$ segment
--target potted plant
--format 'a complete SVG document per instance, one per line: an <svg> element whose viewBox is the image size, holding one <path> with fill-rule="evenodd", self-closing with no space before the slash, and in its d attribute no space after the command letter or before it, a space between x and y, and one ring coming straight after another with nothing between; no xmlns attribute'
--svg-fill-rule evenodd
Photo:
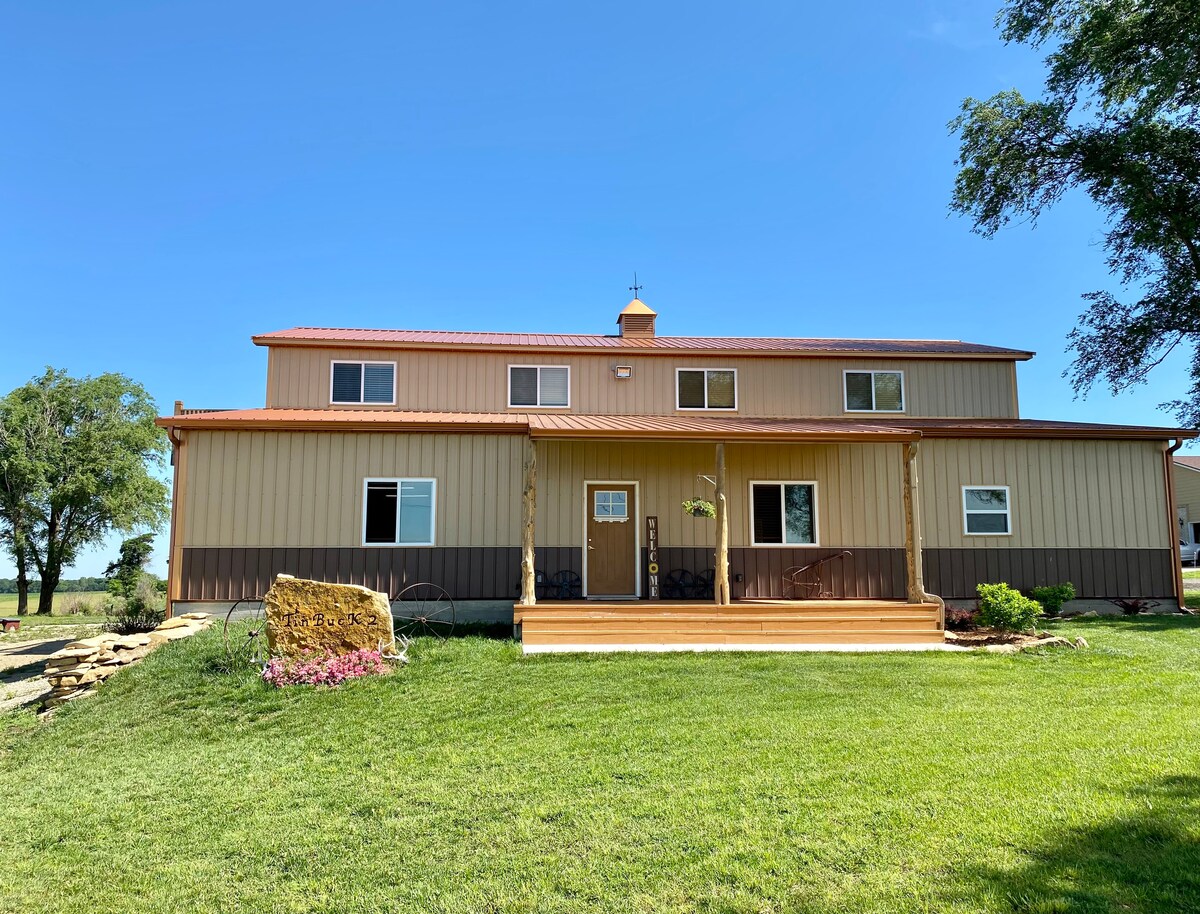
<svg viewBox="0 0 1200 914"><path fill-rule="evenodd" d="M716 517L716 513L715 504L702 498L695 497L684 501L682 504L684 511L694 517L704 517L712 519Z"/></svg>

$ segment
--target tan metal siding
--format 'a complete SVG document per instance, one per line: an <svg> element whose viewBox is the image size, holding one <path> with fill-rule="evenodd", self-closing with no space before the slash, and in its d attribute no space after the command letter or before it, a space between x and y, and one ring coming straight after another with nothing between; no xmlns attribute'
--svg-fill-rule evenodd
<svg viewBox="0 0 1200 914"><path fill-rule="evenodd" d="M730 539L732 546L750 546L749 488L750 480L816 480L818 537L821 545L868 546L903 546L900 444L761 445L727 445ZM638 480L642 499L639 524L647 513L659 516L660 541L664 547L711 547L715 533L714 521L684 516L681 503L692 495L713 499L714 487L696 477L715 474L715 447L708 444L573 442L539 442L538 449L541 485L538 506L537 543L548 545L582 545L584 480Z"/></svg>
<svg viewBox="0 0 1200 914"><path fill-rule="evenodd" d="M1189 522L1200 522L1200 471L1175 464L1174 469L1176 502L1178 506L1188 507Z"/></svg>
<svg viewBox="0 0 1200 914"><path fill-rule="evenodd" d="M491 412L507 410L507 365L512 364L551 364L571 366L571 412L620 415L666 415L675 414L675 369L693 367L737 368L739 415L788 417L869 415L844 413L843 371L855 369L904 370L908 416L922 417L981 418L1015 418L1015 376L1008 361L911 359L757 358L723 359L684 356L568 355L483 353L272 347L269 358L267 407L328 408L330 362L345 359L396 361L397 367L397 409ZM633 379L617 382L611 369L619 363L634 366Z"/></svg>
<svg viewBox="0 0 1200 914"><path fill-rule="evenodd" d="M190 433L187 446L189 471L179 546L260 546L297 547L361 545L363 480L368 477L431 477L437 479L436 540L438 546L497 546L518 544L523 438L518 436L474 435L198 431Z"/></svg>
<svg viewBox="0 0 1200 914"><path fill-rule="evenodd" d="M365 477L435 477L438 481L436 540L438 547L519 545L524 437L499 435L228 431L193 431L185 448L186 474L177 547L355 547L361 544L362 485ZM925 548L1168 548L1161 447L1155 442L988 440L926 440L919 455L919 497ZM820 546L899 547L903 542L899 444L730 444L727 448L732 546L750 546L749 480L816 480ZM681 501L695 495L712 498L713 488L696 477L716 472L712 444L574 442L539 442L538 545L579 546L582 542L584 479L640 481L640 524L647 512L659 515L663 547L710 547L714 523L683 516ZM961 485L1001 484L1011 486L1014 534L1008 537L968 537L963 534Z"/></svg>
<svg viewBox="0 0 1200 914"><path fill-rule="evenodd" d="M1166 548L1170 546L1165 519L1165 488L1161 443L1146 441L931 440L926 440L920 445L918 472L923 545L927 548ZM1013 533L1009 536L967 536L963 530L962 491L963 485L1009 485Z"/></svg>

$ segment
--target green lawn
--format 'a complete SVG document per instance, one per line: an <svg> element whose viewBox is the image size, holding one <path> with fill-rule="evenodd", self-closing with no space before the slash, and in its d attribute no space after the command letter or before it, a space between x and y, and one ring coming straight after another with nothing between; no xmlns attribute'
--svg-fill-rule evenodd
<svg viewBox="0 0 1200 914"><path fill-rule="evenodd" d="M1093 649L1010 656L971 654L644 655L522 658L516 644L475 638L416 646L412 665L388 677L331 690L268 690L251 673L221 674L219 631L169 645L44 725L27 713L0 717L4 810L0 834L0 911L529 912L1157 912L1200 911L1200 620L1177 616L1059 622L1054 629L1090 640Z"/></svg>

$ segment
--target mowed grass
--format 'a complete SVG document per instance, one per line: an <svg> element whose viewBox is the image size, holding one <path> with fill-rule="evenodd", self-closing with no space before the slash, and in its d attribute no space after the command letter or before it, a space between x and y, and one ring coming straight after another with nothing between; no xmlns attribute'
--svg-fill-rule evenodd
<svg viewBox="0 0 1200 914"><path fill-rule="evenodd" d="M416 645L411 665L387 677L330 690L265 688L251 671L222 674L219 631L171 644L43 725L26 713L2 718L4 813L0 834L0 910L30 912L659 912L1164 912L1200 910L1200 624L1189 617L1139 617L1054 624L1056 631L1089 639L1092 649L1005 656L990 654L626 655L522 658L514 643L474 638Z"/></svg>

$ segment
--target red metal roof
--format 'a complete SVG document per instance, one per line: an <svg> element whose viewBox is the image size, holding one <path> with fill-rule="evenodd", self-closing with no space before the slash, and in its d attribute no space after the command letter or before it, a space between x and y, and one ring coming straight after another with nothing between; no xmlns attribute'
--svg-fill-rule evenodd
<svg viewBox="0 0 1200 914"><path fill-rule="evenodd" d="M1183 456L1177 455L1173 458L1175 462L1191 469L1200 470L1200 456Z"/></svg>
<svg viewBox="0 0 1200 914"><path fill-rule="evenodd" d="M910 430L862 422L841 420L765 418L726 416L619 416L552 414L532 414L527 417L532 437L623 437L650 438L659 437L707 440L725 439L792 440L865 439L881 441L916 440L921 435Z"/></svg>
<svg viewBox="0 0 1200 914"><path fill-rule="evenodd" d="M898 441L938 437L1146 439L1196 438L1195 430L1022 419L924 419L890 418L885 424L834 418L827 419L686 415L656 416L441 412L395 410L262 408L189 413L158 418L161 427L223 429L282 428L355 430L454 431L527 434L541 438L618 438L717 440L847 440Z"/></svg>
<svg viewBox="0 0 1200 914"><path fill-rule="evenodd" d="M414 431L426 429L444 431L460 428L473 431L504 431L524 433L529 429L525 415L514 413L470 413L324 408L255 408L237 410L193 411L183 415L161 417L155 421L160 427L225 429L248 428L334 428L345 430L360 428L375 430L392 428Z"/></svg>
<svg viewBox="0 0 1200 914"><path fill-rule="evenodd" d="M1024 360L1033 357L1033 352L953 340L911 340L738 337L675 337L631 338L616 336L580 334L537 334L485 332L411 330L386 330L297 327L254 336L253 341L259 345L310 345L320 343L334 343L367 348L371 347L489 349L493 348L624 351L649 354L688 352L704 353L791 354L875 354L990 357Z"/></svg>
<svg viewBox="0 0 1200 914"><path fill-rule="evenodd" d="M1008 437L1018 434L1034 433L1044 437L1053 437L1057 434L1062 437L1123 438L1139 438L1159 440L1174 438L1195 438L1198 434L1197 430L1163 427L1086 423L1033 419L935 419L906 418L893 423L921 431L923 437L961 437L968 433L973 437Z"/></svg>

